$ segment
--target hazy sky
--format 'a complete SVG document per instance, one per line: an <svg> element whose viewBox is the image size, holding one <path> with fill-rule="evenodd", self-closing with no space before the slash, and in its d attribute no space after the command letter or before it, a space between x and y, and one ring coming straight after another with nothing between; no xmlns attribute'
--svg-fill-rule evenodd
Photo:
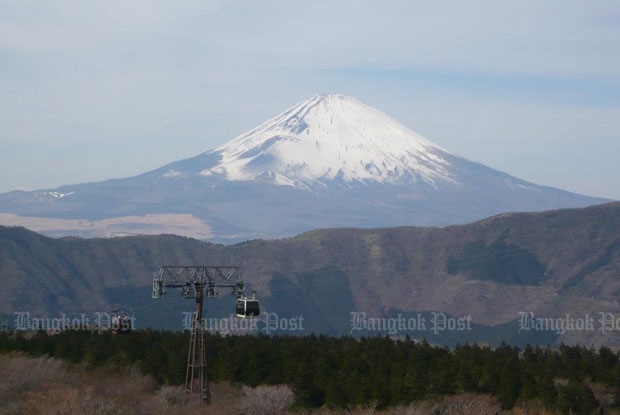
<svg viewBox="0 0 620 415"><path fill-rule="evenodd" d="M0 0L0 190L52 188L61 185L134 175L214 148L317 92L347 93L382 111L450 151L524 179L585 194L620 199L620 4L619 0L421 1L140 1Z"/></svg>

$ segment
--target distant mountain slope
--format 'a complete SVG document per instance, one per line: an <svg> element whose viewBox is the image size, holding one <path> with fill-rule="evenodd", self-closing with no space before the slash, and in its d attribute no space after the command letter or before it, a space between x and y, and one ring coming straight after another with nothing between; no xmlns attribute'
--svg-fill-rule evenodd
<svg viewBox="0 0 620 415"><path fill-rule="evenodd" d="M387 116L353 98L337 94L325 94L312 97L220 147L185 160L180 160L139 176L96 183L79 184L32 192L16 191L0 195L0 224L21 225L54 236L71 235L102 236L168 232L216 241L241 241L246 239L283 237L318 228L345 227L442 226L469 222L502 212L533 211L594 205L608 201L533 184L454 155Z"/></svg>
<svg viewBox="0 0 620 415"><path fill-rule="evenodd" d="M306 316L306 330L332 334L373 335L374 331L351 331L350 312L363 311L368 317L415 316L417 312L441 311L453 316L471 315L477 328L467 335L478 341L498 342L505 338L516 343L532 335L539 339L570 343L620 345L620 327L606 333L600 332L600 311L620 318L620 206L618 202L586 208L523 214L503 214L471 224L441 228L333 229L312 231L293 238L269 241L257 240L231 246L216 245L177 236L148 236L105 239L51 239L20 228L0 228L0 311L11 318L13 312L28 311L34 315L54 317L59 312L78 314L109 310L113 303L134 306L139 324L180 328L183 310L190 311L193 305L175 292L159 302L150 299L152 273L162 264L242 265L247 282L257 291L266 311L275 312L281 317ZM570 331L558 337L555 332L518 331L517 319L520 312L532 312L535 316L584 318L588 312L595 330ZM233 312L233 299L224 292L217 301L209 301L209 315L223 317ZM430 332L403 332L399 334L434 339Z"/></svg>
<svg viewBox="0 0 620 415"><path fill-rule="evenodd" d="M446 157L450 153L378 111L348 96L327 94L314 96L221 147L206 154L215 156L218 163L199 172L202 176L218 175L233 181L257 181L318 191L339 186L347 187L365 183L414 184L421 181L434 186L443 183L455 183L457 178L453 177ZM173 168L163 175L171 177L192 174L191 170Z"/></svg>

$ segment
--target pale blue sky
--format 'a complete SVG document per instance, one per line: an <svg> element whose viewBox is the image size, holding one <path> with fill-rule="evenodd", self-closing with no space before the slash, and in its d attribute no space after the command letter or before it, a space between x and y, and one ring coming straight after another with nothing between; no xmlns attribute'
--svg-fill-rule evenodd
<svg viewBox="0 0 620 415"><path fill-rule="evenodd" d="M134 175L216 147L317 92L342 92L381 110L450 151L530 181L591 195L620 199L620 3L616 1L388 1L210 1L24 1L0 0L0 193L17 188L34 189Z"/></svg>

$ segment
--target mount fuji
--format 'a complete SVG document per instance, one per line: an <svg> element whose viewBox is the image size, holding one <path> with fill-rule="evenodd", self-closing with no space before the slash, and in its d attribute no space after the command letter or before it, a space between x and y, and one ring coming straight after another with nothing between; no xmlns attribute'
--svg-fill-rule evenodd
<svg viewBox="0 0 620 415"><path fill-rule="evenodd" d="M316 228L349 227L441 226L469 222L503 212L530 211L586 206L609 201L534 184L460 157L437 145L377 110L351 97L338 94L323 94L313 96L220 147L188 159L177 161L138 176L29 192L15 191L0 195L0 224L19 225L53 236L110 236L137 233L172 233L212 240L233 242L248 239L285 237Z"/></svg>
<svg viewBox="0 0 620 415"><path fill-rule="evenodd" d="M208 154L217 154L220 158L217 164L200 172L204 176L215 175L224 176L229 180L258 181L308 190L341 186L350 187L357 183L414 184L419 181L431 184L438 182L454 182L447 169L448 163L440 153L448 153L436 145L374 109L352 98L341 95L316 95L258 127ZM172 176L181 172L171 169L168 174Z"/></svg>

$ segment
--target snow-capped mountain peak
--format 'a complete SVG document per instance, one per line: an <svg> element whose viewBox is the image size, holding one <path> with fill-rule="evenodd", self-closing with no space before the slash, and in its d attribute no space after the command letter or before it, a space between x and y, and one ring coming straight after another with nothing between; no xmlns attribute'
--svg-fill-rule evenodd
<svg viewBox="0 0 620 415"><path fill-rule="evenodd" d="M207 153L219 155L220 162L200 172L202 176L220 175L229 180L254 180L302 188L313 187L317 184L325 185L330 181L336 180L345 184L353 182L414 183L421 180L434 185L438 181L454 181L448 169L448 163L443 156L450 153L384 114L349 96L338 94L318 94L296 105L252 130Z"/></svg>
<svg viewBox="0 0 620 415"><path fill-rule="evenodd" d="M327 94L314 96L218 148L187 159L174 161L157 169L129 178L65 186L39 191L0 194L0 211L9 214L10 225L43 226L47 234L54 236L79 235L94 236L124 235L132 232L169 233L171 229L182 234L201 238L207 236L221 242L288 237L317 228L345 227L441 226L466 223L503 212L530 211L586 206L606 201L533 184L450 153L378 111L348 96Z"/></svg>

